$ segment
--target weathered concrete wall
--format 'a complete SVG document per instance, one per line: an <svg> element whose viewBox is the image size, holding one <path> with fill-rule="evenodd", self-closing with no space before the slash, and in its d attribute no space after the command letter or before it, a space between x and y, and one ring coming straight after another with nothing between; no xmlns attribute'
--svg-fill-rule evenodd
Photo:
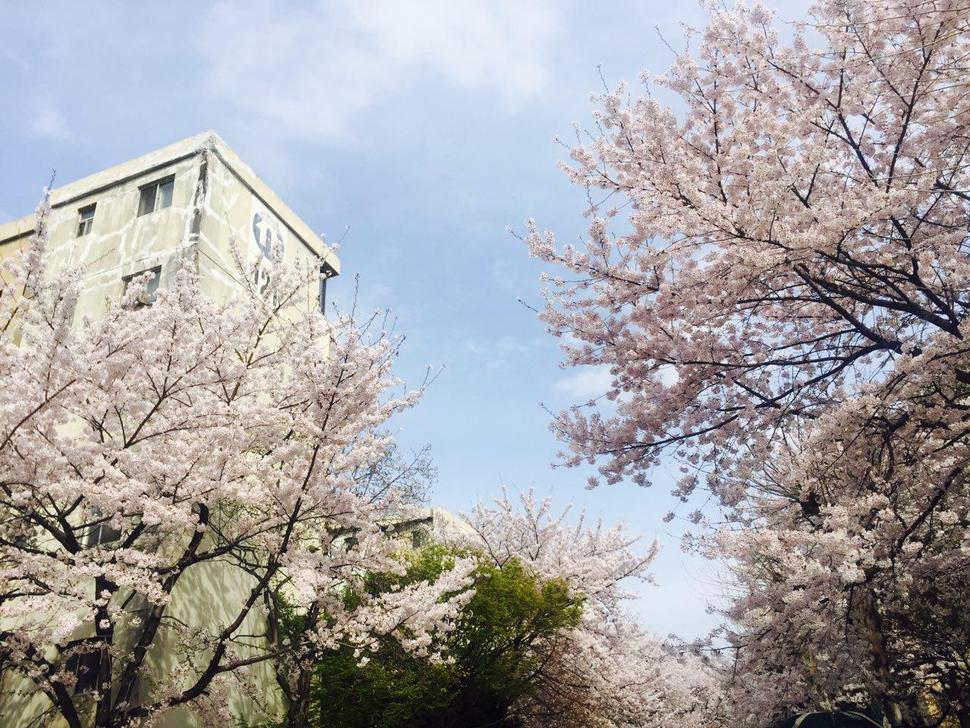
<svg viewBox="0 0 970 728"><path fill-rule="evenodd" d="M202 274L203 291L217 298L232 296L243 282L229 243L234 240L247 264L268 253L271 243L282 241L287 262L322 257L338 273L341 265L319 238L285 205L219 137L210 131L75 182L52 192L49 231L48 263L54 271L67 267L81 267L85 270L84 292L78 306L78 315L99 316L105 309L105 300L122 294L124 277L160 266L162 287L171 279L182 260L187 260ZM175 180L172 206L139 216L140 187L174 174ZM35 220L29 216L0 226L0 260L15 252L30 238ZM96 204L92 230L86 235L78 236L79 209ZM317 304L317 287L307 288L306 302L309 307Z"/></svg>
<svg viewBox="0 0 970 728"><path fill-rule="evenodd" d="M213 637L234 620L256 582L255 578L225 561L211 561L191 566L179 579L166 612L166 617L147 656L148 671L141 687L139 699L151 698L157 676L167 676L180 669L191 666L191 676L201 674L212 652L200 648L198 643L187 642L183 633L172 628L173 624L180 623L192 629L201 629ZM260 662L223 676L231 712L240 725L255 725L282 716L283 704L271 662ZM267 646L264 636L268 625L260 603L246 618L236 632L232 645L233 658L245 659L264 653ZM178 708L162 716L156 724L161 728L209 728L190 708ZM249 697L250 692L258 695L258 703ZM193 677L181 687L189 687Z"/></svg>

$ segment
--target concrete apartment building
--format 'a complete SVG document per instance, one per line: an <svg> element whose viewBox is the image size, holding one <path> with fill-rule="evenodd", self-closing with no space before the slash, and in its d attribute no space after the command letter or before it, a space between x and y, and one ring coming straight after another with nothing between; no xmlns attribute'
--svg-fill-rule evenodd
<svg viewBox="0 0 970 728"><path fill-rule="evenodd" d="M75 321L104 314L107 299L119 297L132 277L149 271L154 275L146 293L168 284L181 263L188 262L200 275L203 292L216 298L228 297L243 284L233 252L233 243L247 265L269 258L273 249L282 245L285 259L294 262L301 258L319 263L327 278L338 274L341 264L331 251L214 132L206 132L53 190L50 197L48 264L52 272L69 266L83 268L83 289L76 308ZM186 572L173 594L171 614L187 623L212 626L226 623L235 595L248 594L251 577L230 566L211 564ZM0 726L62 726L62 721L44 715L51 703L33 687L9 675L0 677ZM0 225L0 260L27 245L36 227L34 215ZM149 663L158 674L166 674L178 665L180 649L161 631ZM265 663L250 668L247 678L266 688L268 712L277 712L273 668ZM173 727L202 725L190 710L180 709L165 716L157 725ZM232 707L236 716L258 718L261 712L241 696ZM326 280L306 293L306 306L324 306ZM259 634L264 625L248 622L240 627L250 634ZM93 624L88 634L76 634L73 639L83 639L93 634Z"/></svg>
<svg viewBox="0 0 970 728"><path fill-rule="evenodd" d="M285 259L321 258L327 276L339 274L340 261L295 213L249 168L215 132L206 132L52 190L50 202L48 261L52 271L68 266L85 268L85 282L77 313L95 317L105 310L105 299L121 295L129 278L148 271L156 274L148 289L165 285L186 257L200 274L205 292L218 298L230 295L240 284L229 241L233 240L248 264L270 256L274 246L283 245ZM0 225L0 260L29 242L35 227L35 217L31 215ZM307 291L307 306L321 305L326 298L323 284L320 289Z"/></svg>

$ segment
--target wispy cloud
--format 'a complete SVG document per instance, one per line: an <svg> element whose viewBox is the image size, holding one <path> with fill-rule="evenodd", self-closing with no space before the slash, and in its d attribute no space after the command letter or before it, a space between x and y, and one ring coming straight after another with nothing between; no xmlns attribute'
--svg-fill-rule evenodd
<svg viewBox="0 0 970 728"><path fill-rule="evenodd" d="M250 0L246 2L220 3L205 17L197 44L207 66L205 79L211 91L251 117L273 125L276 131L309 141L333 141L351 133L355 119L387 95L428 76L456 87L486 90L505 104L531 95L542 88L549 76L547 51L558 26L558 17L547 0L524 3L511 0L480 2L473 0L363 0L323 0L281 13L279 4Z"/></svg>
<svg viewBox="0 0 970 728"><path fill-rule="evenodd" d="M27 119L27 128L30 134L40 138L57 141L65 141L73 137L73 133L64 115L54 107L44 107Z"/></svg>
<svg viewBox="0 0 970 728"><path fill-rule="evenodd" d="M555 390L576 401L586 401L602 396L611 388L612 378L608 367L603 366L597 367L584 367L556 382Z"/></svg>
<svg viewBox="0 0 970 728"><path fill-rule="evenodd" d="M584 366L577 369L570 374L558 380L555 384L556 391L565 395L575 403L585 402L602 396L613 388L613 379L608 366L602 366ZM675 367L668 365L662 365L654 372L653 377L666 388L672 387L680 380ZM621 391L615 401L620 402L626 402L630 400L631 396L629 392ZM609 407L608 403L602 402L603 406Z"/></svg>
<svg viewBox="0 0 970 728"><path fill-rule="evenodd" d="M501 336L496 339L487 341L476 338L466 338L461 345L463 352L480 360L487 368L504 370L516 366L525 367L538 350L546 346L547 342L544 338L536 337L529 339L522 339L509 336Z"/></svg>

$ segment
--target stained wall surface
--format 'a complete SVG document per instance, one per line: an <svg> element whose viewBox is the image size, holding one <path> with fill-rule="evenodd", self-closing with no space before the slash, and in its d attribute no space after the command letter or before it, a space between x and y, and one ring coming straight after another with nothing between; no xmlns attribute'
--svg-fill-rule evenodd
<svg viewBox="0 0 970 728"><path fill-rule="evenodd" d="M126 277L159 267L164 287L181 264L187 262L201 274L203 289L215 297L231 296L245 278L231 247L236 246L245 265L270 256L273 245L282 245L286 261L322 259L335 274L339 272L339 261L320 239L290 210L214 132L207 132L52 191L50 200L48 264L53 271L73 266L84 270L84 289L77 314L95 316L104 312L106 299L122 294ZM0 260L18 250L33 235L34 217L29 216L0 226ZM139 215L141 188L174 175L172 206ZM79 236L80 210L95 204L95 212L90 232ZM306 305L317 305L318 289L312 285L307 291Z"/></svg>

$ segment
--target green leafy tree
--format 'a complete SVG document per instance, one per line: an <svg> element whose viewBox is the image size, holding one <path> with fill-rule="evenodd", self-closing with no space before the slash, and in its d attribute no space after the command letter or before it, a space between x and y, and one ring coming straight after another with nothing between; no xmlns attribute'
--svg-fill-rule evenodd
<svg viewBox="0 0 970 728"><path fill-rule="evenodd" d="M348 646L320 654L311 678L308 709L309 724L337 728L390 728L394 726L518 726L515 707L524 698L535 695L547 661L558 647L563 636L578 625L582 611L582 599L571 594L564 579L544 579L528 571L517 558L498 566L482 560L475 574L474 593L460 613L453 630L439 642L440 660L409 655L395 640L384 640L373 654L361 655ZM468 556L467 552L433 543L409 555L406 575L373 574L365 587L375 595L418 581L432 581L452 564L457 555Z"/></svg>

